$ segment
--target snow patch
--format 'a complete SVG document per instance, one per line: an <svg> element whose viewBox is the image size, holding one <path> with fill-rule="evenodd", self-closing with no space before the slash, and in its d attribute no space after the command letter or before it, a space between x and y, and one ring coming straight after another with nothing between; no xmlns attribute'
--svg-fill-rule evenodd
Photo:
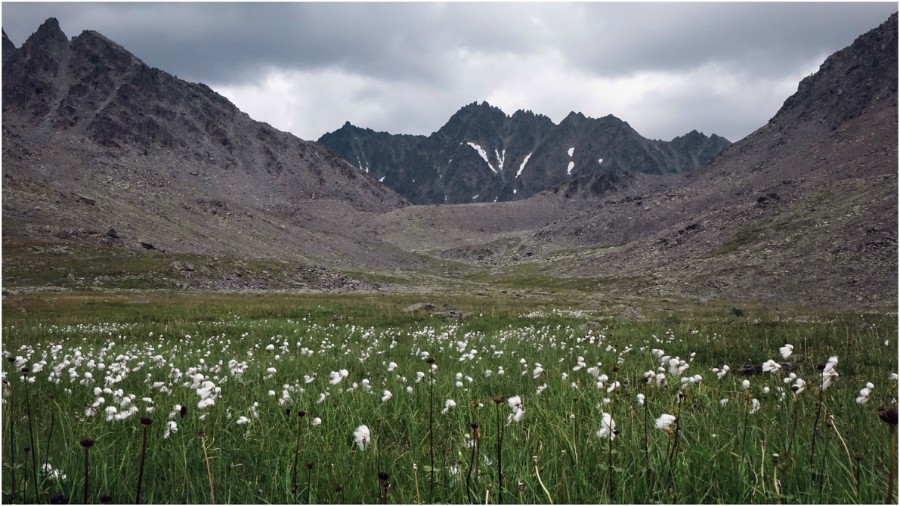
<svg viewBox="0 0 900 506"><path fill-rule="evenodd" d="M497 173L497 171L490 162L488 156L486 152L482 147L475 143L471 142L467 142L468 145L477 151L483 160L485 161L492 172Z"/></svg>
<svg viewBox="0 0 900 506"><path fill-rule="evenodd" d="M520 166L520 167L515 177L517 179L522 172L529 159L532 155L534 153L529 153L525 158Z"/></svg>
<svg viewBox="0 0 900 506"><path fill-rule="evenodd" d="M505 159L505 149L501 152L503 153L498 152L495 148L495 155L498 161L498 170L502 171Z"/></svg>
<svg viewBox="0 0 900 506"><path fill-rule="evenodd" d="M480 195L476 195L472 197L473 200L477 199L479 196Z"/></svg>
<svg viewBox="0 0 900 506"><path fill-rule="evenodd" d="M517 189L513 189L513 193L514 195L517 194Z"/></svg>
<svg viewBox="0 0 900 506"><path fill-rule="evenodd" d="M386 176L382 176L379 180L379 182L384 182L384 180Z"/></svg>
<svg viewBox="0 0 900 506"><path fill-rule="evenodd" d="M574 153L575 147L570 147L567 151L569 157L572 157Z"/></svg>
<svg viewBox="0 0 900 506"><path fill-rule="evenodd" d="M567 171L567 175L570 175L575 165L576 164L572 161L571 160L568 164Z"/></svg>
<svg viewBox="0 0 900 506"><path fill-rule="evenodd" d="M602 164L603 162L603 158L599 158L598 163L598 164Z"/></svg>

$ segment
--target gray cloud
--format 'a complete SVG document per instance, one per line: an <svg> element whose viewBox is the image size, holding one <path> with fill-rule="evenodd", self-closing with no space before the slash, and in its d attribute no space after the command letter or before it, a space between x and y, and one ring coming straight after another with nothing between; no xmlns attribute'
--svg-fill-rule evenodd
<svg viewBox="0 0 900 506"><path fill-rule="evenodd" d="M898 6L892 3L392 3L15 3L2 3L3 28L18 46L48 17L56 17L70 38L89 28L105 34L149 64L185 79L208 84L256 118L306 138L315 138L349 120L359 125L399 133L431 133L464 103L486 99L510 113L522 107L561 120L571 109L596 117L615 113L648 137L669 139L695 128L736 140L764 123L793 91L802 76L815 70L825 56L851 43L854 38L884 21Z"/></svg>

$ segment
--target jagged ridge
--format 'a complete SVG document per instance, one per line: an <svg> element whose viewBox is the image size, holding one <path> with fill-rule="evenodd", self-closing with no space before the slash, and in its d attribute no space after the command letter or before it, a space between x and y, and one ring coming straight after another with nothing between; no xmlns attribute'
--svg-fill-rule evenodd
<svg viewBox="0 0 900 506"><path fill-rule="evenodd" d="M707 164L730 143L718 135L707 136L694 130L669 142L644 139L625 122L611 115L596 119L572 112L558 126L545 116L519 110L511 116L486 102L475 103L460 108L439 131L427 137L394 136L360 129L348 124L318 140L349 161L367 160L366 168L411 202L425 204L503 201L522 199L585 175L618 172L670 173L688 171Z"/></svg>

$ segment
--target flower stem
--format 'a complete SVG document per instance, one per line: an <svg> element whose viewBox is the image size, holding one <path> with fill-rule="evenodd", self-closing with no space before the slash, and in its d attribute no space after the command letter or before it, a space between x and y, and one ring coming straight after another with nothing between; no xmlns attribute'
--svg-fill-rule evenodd
<svg viewBox="0 0 900 506"><path fill-rule="evenodd" d="M142 481L144 472L145 462L145 458L147 443L147 432L148 426L142 426L143 430L143 436L142 447L138 479L137 486L135 503L140 504L141 495L142 487Z"/></svg>
<svg viewBox="0 0 900 506"><path fill-rule="evenodd" d="M888 488L885 504L895 504L894 497L893 488L896 472L897 450L897 425L890 425L890 456L889 465Z"/></svg>
<svg viewBox="0 0 900 506"><path fill-rule="evenodd" d="M502 463L502 447L503 435L501 421L500 406L498 402L496 406L497 408L497 432L498 436L497 443L498 476L498 504L503 504L502 496L503 486Z"/></svg>
<svg viewBox="0 0 900 506"><path fill-rule="evenodd" d="M201 441L204 454L204 459L207 471L208 482L210 490L210 504L216 504L214 492L213 480L209 458L207 448L205 442L205 435L201 430L200 435Z"/></svg>

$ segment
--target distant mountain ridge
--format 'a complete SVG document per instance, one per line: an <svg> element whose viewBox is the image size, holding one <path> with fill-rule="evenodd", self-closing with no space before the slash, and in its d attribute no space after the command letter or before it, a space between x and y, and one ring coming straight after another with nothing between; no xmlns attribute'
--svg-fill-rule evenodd
<svg viewBox="0 0 900 506"><path fill-rule="evenodd" d="M49 18L17 49L3 32L3 237L81 236L138 249L145 243L160 249L198 253L214 252L323 261L352 259L361 263L378 257L379 246L362 238L336 237L349 229L345 222L357 213L382 212L408 204L403 198L316 143L303 140L251 118L206 85L187 82L145 64L121 46L94 31L86 31L69 40L55 19Z"/></svg>
<svg viewBox="0 0 900 506"><path fill-rule="evenodd" d="M429 136L397 135L360 128L346 122L340 129L323 135L318 141L348 161L377 178L413 203L424 204L484 202L519 200L587 174L600 174L637 172L659 174L689 171L710 163L731 142L715 134L707 136L694 130L669 142L645 139L625 122L611 115L596 119L572 112L557 125L546 116L520 110L510 116L486 102L463 106L441 129Z"/></svg>

